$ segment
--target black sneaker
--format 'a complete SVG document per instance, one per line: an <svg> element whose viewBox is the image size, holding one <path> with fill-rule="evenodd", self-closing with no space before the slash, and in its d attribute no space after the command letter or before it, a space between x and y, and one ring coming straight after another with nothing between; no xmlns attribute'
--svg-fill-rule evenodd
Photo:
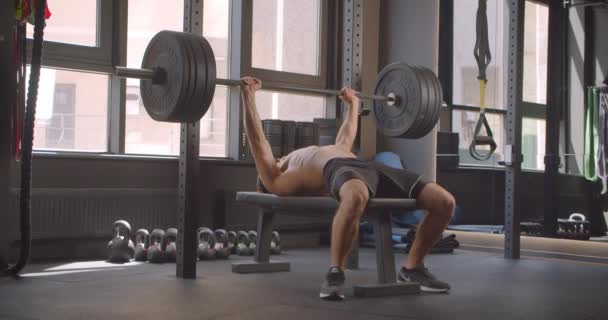
<svg viewBox="0 0 608 320"><path fill-rule="evenodd" d="M345 279L344 272L339 268L335 267L331 267L327 273L324 281L321 288L319 297L324 300L333 301L341 301L345 299L344 292L344 285Z"/></svg>
<svg viewBox="0 0 608 320"><path fill-rule="evenodd" d="M398 277L398 282L415 282L420 284L421 291L426 292L446 292L450 290L450 285L446 283L436 279L435 276L430 273L426 267L419 268L415 269L407 269L404 267L402 267L399 272Z"/></svg>

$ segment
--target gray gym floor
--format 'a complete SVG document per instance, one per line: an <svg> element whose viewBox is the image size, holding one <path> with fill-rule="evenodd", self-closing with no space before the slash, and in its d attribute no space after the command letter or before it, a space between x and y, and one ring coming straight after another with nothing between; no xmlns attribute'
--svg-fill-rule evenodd
<svg viewBox="0 0 608 320"><path fill-rule="evenodd" d="M451 319L570 319L593 320L608 319L608 264L540 258L524 258L518 261L505 260L499 254L460 250L454 254L429 256L427 264L432 271L454 286L450 294L425 294L414 296L357 299L351 296L343 303L320 301L317 297L321 279L327 267L327 249L304 250L291 250L279 258L292 260L292 271L288 273L245 275L231 274L229 261L198 262L198 280L182 280L175 277L175 264L137 264L113 265L101 262L37 264L29 266L21 279L0 278L0 319L287 319L291 320L302 319ZM373 250L361 249L361 270L347 272L347 284L367 283L375 281L375 258ZM405 256L399 254L399 262ZM241 256L231 260L242 260Z"/></svg>

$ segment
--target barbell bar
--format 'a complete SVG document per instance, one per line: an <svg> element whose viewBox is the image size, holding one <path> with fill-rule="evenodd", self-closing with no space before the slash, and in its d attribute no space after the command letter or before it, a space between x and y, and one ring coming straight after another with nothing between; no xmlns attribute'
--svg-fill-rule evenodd
<svg viewBox="0 0 608 320"><path fill-rule="evenodd" d="M165 72L161 69L154 70L148 69L142 69L122 67L115 67L114 74L115 76L125 78L133 78L143 80L149 80L156 84L161 84L167 79L161 74ZM330 89L324 89L300 87L287 85L275 82L267 82L263 81L263 90L311 94L315 94L340 96L342 91ZM396 98L391 96L369 95L358 92L357 91L356 96L365 100L373 100L395 102ZM225 86L238 87L242 84L240 80L226 79L216 78L215 83L218 85Z"/></svg>
<svg viewBox="0 0 608 320"><path fill-rule="evenodd" d="M201 35L171 31L161 31L150 40L143 57L141 69L115 67L114 74L119 77L140 79L140 94L146 111L156 121L190 123L198 121L204 116L211 104L217 85L230 86L241 86L241 80L216 79L216 63L213 51L208 41ZM443 104L443 96L440 83L434 72L427 68L418 66L411 66L403 62L396 62L388 65L380 72L375 82L373 94L356 93L361 99L372 100L371 108L378 130L387 136L414 139L421 138L430 132L438 122L440 111ZM342 91L331 89L319 89L299 87L275 82L263 82L263 89L273 91L340 96Z"/></svg>

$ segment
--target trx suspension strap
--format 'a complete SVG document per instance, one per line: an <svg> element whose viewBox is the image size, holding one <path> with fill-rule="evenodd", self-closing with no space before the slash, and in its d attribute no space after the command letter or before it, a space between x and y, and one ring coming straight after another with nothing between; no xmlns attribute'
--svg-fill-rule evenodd
<svg viewBox="0 0 608 320"><path fill-rule="evenodd" d="M487 9L487 0L479 0L479 2L476 19L476 41L474 51L474 55L477 62L479 71L478 78L480 85L480 115L476 125L471 144L469 150L472 157L480 161L489 160L497 146L494 140L492 131L485 116L485 96L487 80L486 74L486 70L491 61L491 54L489 46L488 32ZM490 151L476 149L479 146L490 146ZM486 134L485 136L480 135L482 126L485 128Z"/></svg>

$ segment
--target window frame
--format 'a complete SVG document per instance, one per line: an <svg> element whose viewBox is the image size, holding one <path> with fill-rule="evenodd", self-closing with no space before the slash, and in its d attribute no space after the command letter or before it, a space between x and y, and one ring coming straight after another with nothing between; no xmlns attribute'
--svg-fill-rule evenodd
<svg viewBox="0 0 608 320"><path fill-rule="evenodd" d="M334 27L329 18L334 18L334 10L339 10L339 6L330 4L330 1L320 0L319 57L319 72L318 76L257 68L252 67L252 38L253 16L253 0L231 0L231 28L230 35L231 53L229 73L231 79L239 78L244 75L257 77L266 82L278 82L305 88L318 89L325 89L334 84L334 75L335 71L328 68L328 61L333 61L338 50L329 41L335 40L329 31L335 32ZM242 103L239 89L229 88L229 120L228 157L240 161L241 149L241 138L244 132L244 128L242 124ZM311 96L322 97L326 99L325 118L337 118L337 98L332 96L311 94Z"/></svg>
<svg viewBox="0 0 608 320"><path fill-rule="evenodd" d="M126 123L126 96L127 92L126 79L113 76L114 66L125 66L127 61L128 15L128 1L116 0L97 0L97 47L90 47L81 45L49 41L45 41L44 54L42 62L43 67L86 73L100 73L108 76L107 141L105 151L53 150L34 150L38 154L67 155L89 157L108 156L150 158L177 158L177 156L155 155L133 155L125 153ZM334 10L339 11L340 6L325 0L320 0L319 60L319 75L315 76L295 73L260 69L251 67L252 16L253 0L228 0L230 4L228 74L231 79L239 78L244 74L256 76L270 82L282 82L306 88L326 88L337 84L336 70L328 68L328 62L336 60L340 48L340 44L334 44L336 37L333 33L341 30L334 30L339 22L334 22ZM242 124L242 109L239 88L228 87L228 104L226 148L226 156L218 159L227 159L239 160L240 137L243 131ZM335 118L339 112L338 98L331 96L324 96L326 100L326 117ZM30 59L32 40L28 38L28 59ZM200 158L217 159L218 157L199 156ZM193 2L199 0L183 0Z"/></svg>
<svg viewBox="0 0 608 320"><path fill-rule="evenodd" d="M312 75L302 74L284 71L280 71L258 68L253 67L252 62L253 1L254 0L243 0L242 15L242 58L243 74L247 74L268 81L277 82L309 88L326 88L327 84L328 41L329 15L329 6L328 1L323 0L319 0L320 7L319 18L320 24L318 42L318 67L319 75Z"/></svg>
<svg viewBox="0 0 608 320"><path fill-rule="evenodd" d="M444 90L444 99L448 105L442 116L442 120L440 126L441 130L453 131L453 111L469 111L478 112L482 109L478 106L453 104L453 75L454 29L454 1L450 0L440 0L440 14L439 75L440 81ZM522 118L527 118L535 120L546 120L547 109L547 105L524 101L520 98ZM501 116L504 123L507 112L506 105L504 109L492 108L485 107L485 112L489 114L497 114ZM493 166L485 164L471 164L459 162L459 167L478 167L491 169L504 168L501 166ZM527 0L525 1L549 7L549 0ZM543 170L525 169L527 171L541 171ZM505 37L504 41L508 42L508 37ZM503 130L507 131L504 125Z"/></svg>
<svg viewBox="0 0 608 320"><path fill-rule="evenodd" d="M97 24L96 28L97 32L97 45L93 47L75 44L51 41L44 40L44 53L42 59L42 65L45 67L83 71L105 73L109 74L113 72L113 58L112 54L114 45L114 40L113 36L116 25L114 23L114 7L123 1L110 0L112 1L96 0L97 18ZM31 59L31 51L33 40L27 39L27 52L28 59ZM52 23L52 16L51 19L49 23Z"/></svg>

